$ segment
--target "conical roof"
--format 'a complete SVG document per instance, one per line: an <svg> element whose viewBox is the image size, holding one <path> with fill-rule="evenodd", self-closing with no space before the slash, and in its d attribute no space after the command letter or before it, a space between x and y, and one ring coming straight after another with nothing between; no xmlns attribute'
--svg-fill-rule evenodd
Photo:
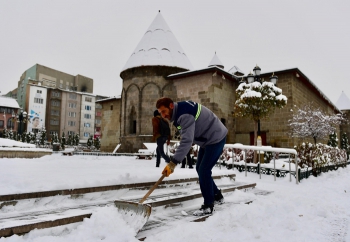
<svg viewBox="0 0 350 242"><path fill-rule="evenodd" d="M337 108L340 110L350 110L350 101L349 99L344 92L342 92L337 102L336 103Z"/></svg>
<svg viewBox="0 0 350 242"><path fill-rule="evenodd" d="M162 66L177 67L182 68L186 70L192 70L193 67L177 40L165 21L160 12L159 12L156 17L153 21L141 40L133 52L125 65L122 71L124 71L131 68L143 66Z"/></svg>
<svg viewBox="0 0 350 242"><path fill-rule="evenodd" d="M216 66L221 68L224 69L224 65L222 63L219 59L215 52L214 56L210 62L208 66L208 67L212 66Z"/></svg>
<svg viewBox="0 0 350 242"><path fill-rule="evenodd" d="M244 72L240 70L237 66L233 66L228 72L232 74L240 76L245 74L244 73Z"/></svg>

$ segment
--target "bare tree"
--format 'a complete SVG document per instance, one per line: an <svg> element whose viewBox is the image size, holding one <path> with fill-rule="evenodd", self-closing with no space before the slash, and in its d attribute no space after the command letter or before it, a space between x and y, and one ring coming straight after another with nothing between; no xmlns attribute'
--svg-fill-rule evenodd
<svg viewBox="0 0 350 242"><path fill-rule="evenodd" d="M291 135L294 137L304 138L311 137L316 145L318 139L322 139L326 137L336 131L337 126L341 124L344 119L341 114L328 115L319 108L314 107L312 104L307 104L299 109L294 113L292 119L288 121L291 128Z"/></svg>

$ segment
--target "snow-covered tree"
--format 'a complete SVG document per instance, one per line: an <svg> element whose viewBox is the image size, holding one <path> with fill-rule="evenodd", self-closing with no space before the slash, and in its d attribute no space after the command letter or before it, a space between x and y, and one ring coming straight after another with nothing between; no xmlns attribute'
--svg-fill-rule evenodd
<svg viewBox="0 0 350 242"><path fill-rule="evenodd" d="M77 146L79 145L79 140L80 138L78 134L75 134L74 139L74 145Z"/></svg>
<svg viewBox="0 0 350 242"><path fill-rule="evenodd" d="M3 131L3 138L8 138L8 131L5 126L5 129Z"/></svg>
<svg viewBox="0 0 350 242"><path fill-rule="evenodd" d="M329 139L327 145L333 147L338 147L338 140L336 132L334 132L329 135Z"/></svg>
<svg viewBox="0 0 350 242"><path fill-rule="evenodd" d="M344 149L347 153L347 158L349 158L350 152L350 147L347 135L345 134L347 133L343 133L341 137L341 141L340 146L341 144L341 149Z"/></svg>
<svg viewBox="0 0 350 242"><path fill-rule="evenodd" d="M99 150L101 145L100 142L99 136L98 138L97 136L94 140L94 145L97 150Z"/></svg>
<svg viewBox="0 0 350 242"><path fill-rule="evenodd" d="M255 122L254 129L254 144L256 144L257 136L257 129L259 121L264 118L268 118L271 113L277 108L283 108L287 103L287 97L284 95L282 95L282 89L278 88L271 82L263 82L261 83L256 81L248 84L244 82L240 84L236 90L236 100L234 108L236 118L237 117L246 117L251 119Z"/></svg>
<svg viewBox="0 0 350 242"><path fill-rule="evenodd" d="M14 138L14 134L11 128L9 131L8 129L8 139L9 139L13 140Z"/></svg>
<svg viewBox="0 0 350 242"><path fill-rule="evenodd" d="M29 131L27 134L26 132L25 140L26 138L26 143L30 143L32 139L31 133Z"/></svg>
<svg viewBox="0 0 350 242"><path fill-rule="evenodd" d="M45 144L46 139L47 141L47 135L45 127L41 127L43 128L40 130L41 135L40 136L40 145L44 146Z"/></svg>
<svg viewBox="0 0 350 242"><path fill-rule="evenodd" d="M92 148L90 147L93 146L93 138L91 134L89 138L88 137L87 146L88 148Z"/></svg>
<svg viewBox="0 0 350 242"><path fill-rule="evenodd" d="M60 145L61 143L61 147L63 151L65 149L66 141L65 133L63 131L62 135Z"/></svg>
<svg viewBox="0 0 350 242"><path fill-rule="evenodd" d="M323 139L333 132L335 132L337 127L344 119L340 114L328 115L319 108L314 107L312 104L306 104L306 105L294 112L294 111L292 119L289 120L289 125L291 128L291 135L294 137L305 138L309 137L313 139L315 145L317 142L317 140Z"/></svg>
<svg viewBox="0 0 350 242"><path fill-rule="evenodd" d="M70 133L68 136L67 142L66 142L68 146L71 146L72 144L72 140L73 142L72 137L72 136Z"/></svg>
<svg viewBox="0 0 350 242"><path fill-rule="evenodd" d="M26 136L27 136L26 132L23 132L21 135L21 140L23 143L26 142Z"/></svg>

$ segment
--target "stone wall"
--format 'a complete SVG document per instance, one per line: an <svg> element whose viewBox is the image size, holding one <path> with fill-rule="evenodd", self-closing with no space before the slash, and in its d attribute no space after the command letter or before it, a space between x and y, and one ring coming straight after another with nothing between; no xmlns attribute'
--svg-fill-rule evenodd
<svg viewBox="0 0 350 242"><path fill-rule="evenodd" d="M230 143L234 141L235 137L235 124L233 116L233 107L235 100L234 89L235 91L237 81L231 78L225 77L214 69L213 70L200 74L175 79L174 83L177 93L177 101L191 100L200 103L208 108L216 114L220 120L224 123L228 130L227 142Z"/></svg>
<svg viewBox="0 0 350 242"><path fill-rule="evenodd" d="M121 99L111 99L106 101L98 102L102 105L101 113L102 111L101 126L101 131L102 135L101 140L101 146L100 150L103 152L113 152L115 148L120 142L120 113Z"/></svg>
<svg viewBox="0 0 350 242"><path fill-rule="evenodd" d="M121 146L118 152L136 152L141 148L143 142L150 142L153 131L151 120L155 109L156 101L163 96L174 98L175 89L171 81L167 80L165 76L185 70L177 68L152 66L154 67L140 67L127 70L121 73L121 77L123 78L123 85L121 111Z"/></svg>
<svg viewBox="0 0 350 242"><path fill-rule="evenodd" d="M0 158L39 158L46 155L51 155L52 153L52 151L32 151L24 150L26 151L14 150L1 150L0 154Z"/></svg>
<svg viewBox="0 0 350 242"><path fill-rule="evenodd" d="M278 81L277 86L282 89L282 94L288 98L286 107L282 109L277 109L267 118L260 121L261 131L266 133L267 146L268 145L275 147L279 147L292 148L301 142L313 142L312 138L302 139L294 138L289 134L290 130L288 119L289 121L292 117L293 113L291 110L295 111L300 107L308 103L313 103L316 107L320 107L324 111L330 114L334 114L334 112L328 102L327 102L312 90L312 86L308 85L306 79L302 75L296 71L291 71L287 72L277 73L278 77ZM237 118L237 138L235 142L250 145L250 133L254 131L254 124L252 120L245 118ZM268 76L262 76L262 78L268 79ZM327 141L328 137L323 141L323 143Z"/></svg>

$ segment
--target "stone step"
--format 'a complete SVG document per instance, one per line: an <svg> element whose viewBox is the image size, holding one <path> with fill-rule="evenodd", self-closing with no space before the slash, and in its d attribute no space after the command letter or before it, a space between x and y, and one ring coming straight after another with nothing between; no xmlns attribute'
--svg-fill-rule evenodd
<svg viewBox="0 0 350 242"><path fill-rule="evenodd" d="M28 213L21 216L17 213L15 217L0 218L0 237L7 237L16 234L21 234L29 232L34 229L38 229L47 228L69 224L83 221L86 218L91 218L92 213L89 208L113 203L113 201L110 201L103 203L92 204L71 209L67 208L63 209L59 208L55 211L42 212ZM201 192L197 189L192 190L197 190L189 195L187 192L171 193L166 193L154 196L150 196L150 202L146 202L154 207L165 206L171 206L175 203L187 201L201 197ZM224 193L233 191L237 189L255 188L256 184L237 183L230 186L231 185L222 186L222 192ZM138 201L141 197L134 200ZM71 215L73 212L74 216Z"/></svg>
<svg viewBox="0 0 350 242"><path fill-rule="evenodd" d="M122 184L106 186L92 187L72 189L68 189L47 191L26 193L16 194L0 195L0 202L6 202L10 201L26 199L39 198L54 196L61 195L76 195L97 192L101 192L114 190L125 189L148 189L153 186L155 182L144 182L142 183ZM194 182L198 182L198 178L187 178L183 179L177 179L162 181L159 187L167 185ZM235 174L228 174L230 175L214 176L213 175L213 179L220 179L226 177L231 178L229 179L235 180ZM0 208L5 205L0 203Z"/></svg>

